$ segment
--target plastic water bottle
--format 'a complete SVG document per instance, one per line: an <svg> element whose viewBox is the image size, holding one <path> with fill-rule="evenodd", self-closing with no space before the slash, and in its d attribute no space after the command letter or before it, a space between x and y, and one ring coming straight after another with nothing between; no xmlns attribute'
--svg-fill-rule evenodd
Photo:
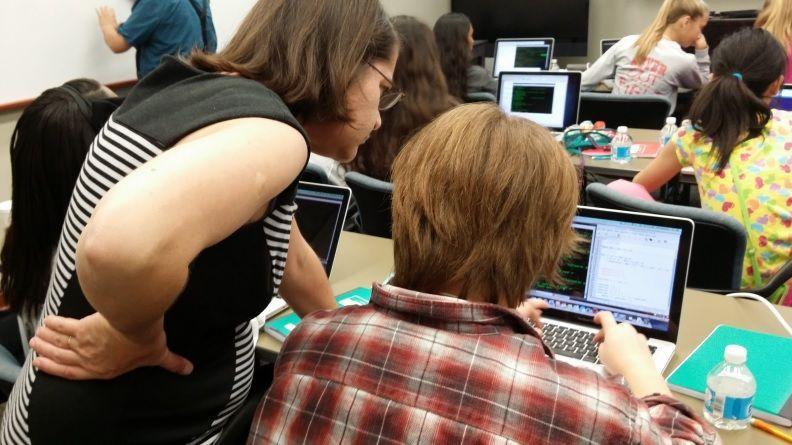
<svg viewBox="0 0 792 445"><path fill-rule="evenodd" d="M549 67L549 71L560 71L560 67L557 59L551 59L551 62Z"/></svg>
<svg viewBox="0 0 792 445"><path fill-rule="evenodd" d="M711 370L707 377L707 386L703 413L705 418L717 428L728 430L744 429L749 425L752 414L752 406L756 388L756 383L752 373L746 366L747 352L744 347L737 345L730 345L725 348L724 361Z"/></svg>
<svg viewBox="0 0 792 445"><path fill-rule="evenodd" d="M666 125L661 129L660 140L661 146L664 147L671 139L678 130L678 128L676 125L676 117L667 117L666 121Z"/></svg>
<svg viewBox="0 0 792 445"><path fill-rule="evenodd" d="M628 133L628 127L624 126L619 126L617 130L617 135L612 140L610 144L611 152L611 161L625 164L630 162L631 158L631 154L632 140Z"/></svg>

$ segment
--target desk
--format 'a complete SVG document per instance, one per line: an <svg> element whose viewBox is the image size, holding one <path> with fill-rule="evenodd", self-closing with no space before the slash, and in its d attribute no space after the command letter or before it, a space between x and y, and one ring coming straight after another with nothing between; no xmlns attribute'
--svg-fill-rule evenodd
<svg viewBox="0 0 792 445"><path fill-rule="evenodd" d="M680 333L677 345L678 349L665 374L669 374L718 324L727 324L743 328L763 331L772 334L783 335L783 331L769 312L761 304L751 301L732 299L728 297L691 290L687 290L683 306ZM339 244L336 260L330 279L331 287L336 295L360 286L368 286L374 281L382 281L393 269L392 248L392 240L368 236L343 231ZM763 432L750 428L740 432L720 432L726 445L785 445L782 441ZM261 333L258 343L259 352L277 354L281 344L269 335ZM702 401L678 394L678 398L699 412L702 408ZM792 308L781 307L780 311L787 321L792 322ZM786 430L792 434L792 429Z"/></svg>
<svg viewBox="0 0 792 445"><path fill-rule="evenodd" d="M610 160L596 160L584 156L585 166L587 171L594 174L615 177L622 179L632 180L638 173L648 166L653 159L651 158L635 158L626 164L615 163ZM660 133L658 130L636 129L630 129L630 135L635 142L643 142L659 140ZM679 183L695 185L697 183L695 176L692 172L684 171L680 174ZM573 161L576 166L580 165L580 161L579 156L572 156Z"/></svg>

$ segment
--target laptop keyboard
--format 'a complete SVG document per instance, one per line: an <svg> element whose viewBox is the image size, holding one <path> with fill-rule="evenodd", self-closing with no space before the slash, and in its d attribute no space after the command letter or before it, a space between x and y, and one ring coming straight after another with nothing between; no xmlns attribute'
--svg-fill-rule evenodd
<svg viewBox="0 0 792 445"><path fill-rule="evenodd" d="M581 360L595 364L599 363L598 354L598 346L594 341L594 334L590 332L582 330L544 322L542 328L544 341L555 354ZM656 347L650 345L649 348L652 355L656 351Z"/></svg>

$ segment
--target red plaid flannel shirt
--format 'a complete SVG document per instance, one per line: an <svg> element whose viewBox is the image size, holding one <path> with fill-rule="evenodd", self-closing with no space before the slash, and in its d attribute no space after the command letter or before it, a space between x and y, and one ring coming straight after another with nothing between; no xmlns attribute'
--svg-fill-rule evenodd
<svg viewBox="0 0 792 445"><path fill-rule="evenodd" d="M685 405L667 396L633 397L627 389L591 371L557 361L532 328L516 312L494 305L477 303L374 284L370 305L317 312L305 318L285 341L277 363L274 383L260 403L251 430L248 443L271 443L444 444L448 443L499 444L517 443L534 444L711 444L720 442L714 431Z"/></svg>

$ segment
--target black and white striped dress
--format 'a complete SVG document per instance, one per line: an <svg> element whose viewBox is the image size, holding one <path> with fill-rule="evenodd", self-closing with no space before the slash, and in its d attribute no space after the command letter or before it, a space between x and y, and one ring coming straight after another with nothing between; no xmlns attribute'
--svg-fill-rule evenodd
<svg viewBox="0 0 792 445"><path fill-rule="evenodd" d="M29 355L7 405L0 434L1 444L34 444L213 443L224 426L241 405L250 387L253 373L254 337L249 321L263 309L277 290L284 271L297 180L274 200L264 220L244 226L223 241L203 251L191 265L187 286L164 317L169 348L191 360L196 367L190 377L179 376L157 368L141 368L109 381L68 381L34 370ZM97 137L91 147L75 187L63 227L43 314L81 318L94 312L81 292L75 270L75 253L77 241L100 198L126 175L168 149L184 136L213 123L241 117L263 117L282 121L305 133L280 99L273 92L250 80L200 72L171 57L135 88Z"/></svg>

